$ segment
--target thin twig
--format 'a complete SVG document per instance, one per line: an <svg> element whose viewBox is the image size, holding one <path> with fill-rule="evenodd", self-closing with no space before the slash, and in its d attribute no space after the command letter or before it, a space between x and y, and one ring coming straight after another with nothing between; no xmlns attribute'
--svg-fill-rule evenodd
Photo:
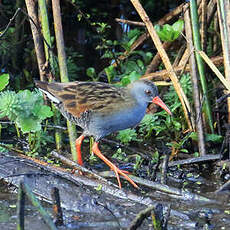
<svg viewBox="0 0 230 230"><path fill-rule="evenodd" d="M145 27L145 23L141 22L137 22L124 19L116 18L115 17L115 21L126 24L140 26Z"/></svg>
<svg viewBox="0 0 230 230"><path fill-rule="evenodd" d="M228 192L230 192L230 180L228 180L225 184L220 187L215 193Z"/></svg>
<svg viewBox="0 0 230 230"><path fill-rule="evenodd" d="M174 161L169 163L168 165L169 167L173 167L179 165L183 165L192 164L203 163L211 161L217 161L221 159L221 155L219 154L214 154L216 155L211 154L210 155L206 155L204 156L191 158L183 160Z"/></svg>
<svg viewBox="0 0 230 230"><path fill-rule="evenodd" d="M23 11L22 10L21 8L18 8L11 19L10 20L3 32L0 33L0 38L3 37L9 28L10 26L13 22L17 15L18 15L19 11Z"/></svg>
<svg viewBox="0 0 230 230"><path fill-rule="evenodd" d="M153 206L151 206L147 208L138 213L136 217L132 222L130 226L129 226L127 230L135 230L139 227L140 227L142 223L145 219L151 215L151 211L154 210L155 207Z"/></svg>
<svg viewBox="0 0 230 230"><path fill-rule="evenodd" d="M162 170L161 183L163 184L167 184L167 178L168 168L169 158L169 154L165 154L164 159L162 164L162 168L161 172Z"/></svg>

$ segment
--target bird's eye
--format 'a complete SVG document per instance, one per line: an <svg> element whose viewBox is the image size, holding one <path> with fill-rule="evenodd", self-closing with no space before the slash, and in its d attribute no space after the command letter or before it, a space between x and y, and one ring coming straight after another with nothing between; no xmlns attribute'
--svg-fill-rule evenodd
<svg viewBox="0 0 230 230"><path fill-rule="evenodd" d="M152 94L151 90L145 90L146 95L148 95L148 96Z"/></svg>

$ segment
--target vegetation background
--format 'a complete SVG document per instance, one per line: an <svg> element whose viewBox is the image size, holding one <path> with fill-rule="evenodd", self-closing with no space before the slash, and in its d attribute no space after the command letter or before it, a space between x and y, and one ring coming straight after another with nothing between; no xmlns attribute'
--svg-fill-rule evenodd
<svg viewBox="0 0 230 230"><path fill-rule="evenodd" d="M173 117L168 116L164 111L156 112L156 108L149 107L148 113L138 128L119 132L113 139L117 144L117 140L125 146L132 145L139 149L134 156L129 157L127 149L118 148L113 156L120 160L133 162L135 169L139 169L142 164L146 165L158 162L163 154L170 153L170 159L194 157L210 154L220 154L225 159L229 154L227 144L229 130L225 88L209 68L202 64L207 69L196 74L200 90L197 97L200 104L198 111L194 92L194 73L189 72L187 67L190 55L183 59L183 55L188 48L189 41L185 36L185 15L182 9L187 3L180 1L167 0L159 1L140 1L167 51L168 57L174 68L180 67L180 60L186 60L184 66L178 74L179 86L169 79L170 72L162 75L167 67L159 57L159 50L147 33L147 28L141 21L138 13L130 1L67 1L61 1L61 19L63 27L64 43L69 81L102 81L125 86L129 83L142 77L154 80L158 85L164 100L173 113ZM42 79L59 81L63 80L57 57L58 50L56 46L55 27L52 11L51 2L48 0L47 9L50 36L47 42L44 33L46 28L42 28L41 42L48 47L48 54L41 73L37 60L30 23L35 24L28 15L29 9L29 3L18 0L14 2L5 0L0 3L0 27L2 32L0 36L0 64L1 68L0 83L0 109L1 123L0 130L2 151L6 148L33 156L39 155L45 158L52 149L74 151L71 145L76 135L74 129L68 138L65 121L58 112L43 103L42 95L34 87L34 79ZM214 12L211 16L206 12L206 24L205 36L202 41L202 49L210 57L221 57L221 43L218 26L217 8L215 4L214 8L208 7ZM181 10L167 21L163 16L178 8ZM41 25L43 21L41 6L36 5L38 14L38 21ZM186 112L183 100L187 100L192 109ZM219 70L224 73L223 58L219 65ZM198 13L196 1L191 1L191 4ZM185 99L178 97L178 92L183 92ZM151 153L142 155L141 151L151 151ZM207 6L211 5L212 1L207 1ZM193 14L191 9L191 18L195 21ZM208 15L212 18L207 21ZM144 148L143 142L147 144Z"/></svg>

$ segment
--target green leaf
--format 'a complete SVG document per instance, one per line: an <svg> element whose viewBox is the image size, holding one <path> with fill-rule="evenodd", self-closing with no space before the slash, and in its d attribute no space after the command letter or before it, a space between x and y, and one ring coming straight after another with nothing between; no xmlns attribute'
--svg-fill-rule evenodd
<svg viewBox="0 0 230 230"><path fill-rule="evenodd" d="M139 59L138 58L137 63L138 67L140 67L140 69L144 69L145 66L144 65L143 61Z"/></svg>
<svg viewBox="0 0 230 230"><path fill-rule="evenodd" d="M16 122L16 123L21 129L23 133L36 132L41 130L41 122L40 120L35 118L36 117L17 117Z"/></svg>
<svg viewBox="0 0 230 230"><path fill-rule="evenodd" d="M221 143L223 140L223 136L215 134L206 134L205 136L205 140L208 141L219 143Z"/></svg>
<svg viewBox="0 0 230 230"><path fill-rule="evenodd" d="M184 27L184 21L180 19L172 25L173 30L180 33L183 31Z"/></svg>
<svg viewBox="0 0 230 230"><path fill-rule="evenodd" d="M138 36L134 36L127 44L128 51L130 49L133 43L134 43Z"/></svg>
<svg viewBox="0 0 230 230"><path fill-rule="evenodd" d="M137 134L135 130L133 129L125 129L127 130L123 130L119 131L119 132L116 138L122 142L122 143L126 144L132 141L140 141L137 138Z"/></svg>
<svg viewBox="0 0 230 230"><path fill-rule="evenodd" d="M122 78L121 81L122 86L125 86L131 83L131 82L128 76L126 76Z"/></svg>
<svg viewBox="0 0 230 230"><path fill-rule="evenodd" d="M142 32L138 29L133 29L129 31L127 36L129 40L130 38L131 40L131 38L139 36L141 33Z"/></svg>
<svg viewBox="0 0 230 230"><path fill-rule="evenodd" d="M96 74L95 69L92 67L91 67L87 69L86 72L87 76L91 77L92 79Z"/></svg>
<svg viewBox="0 0 230 230"><path fill-rule="evenodd" d="M145 54L144 61L146 64L150 63L151 59L152 61L153 54L150 52L146 52Z"/></svg>
<svg viewBox="0 0 230 230"><path fill-rule="evenodd" d="M2 91L9 83L9 74L7 73L3 73L5 74L1 74L0 77L0 91Z"/></svg>
<svg viewBox="0 0 230 230"><path fill-rule="evenodd" d="M104 69L106 73L108 81L108 83L112 84L111 83L112 81L115 76L115 72L116 74L115 69L113 65L111 65L109 66Z"/></svg>
<svg viewBox="0 0 230 230"><path fill-rule="evenodd" d="M10 120L14 121L16 119L16 115L15 108L17 107L18 101L17 97L15 92L10 91L7 91L0 93L0 118L7 116Z"/></svg>
<svg viewBox="0 0 230 230"><path fill-rule="evenodd" d="M49 117L52 117L53 116L53 112L52 112L50 107L45 105L38 105L36 106L35 104L35 109L33 110L33 114L39 118L41 120L43 120Z"/></svg>
<svg viewBox="0 0 230 230"><path fill-rule="evenodd" d="M112 52L108 50L107 49L103 55L102 55L101 59L107 58L111 59L115 56L113 56L113 52ZM97 49L97 48L96 47L96 49Z"/></svg>
<svg viewBox="0 0 230 230"><path fill-rule="evenodd" d="M180 35L183 30L184 26L184 22L183 20L179 20L172 25L166 24L162 26L157 25L154 27L157 33L161 40L171 42L177 39Z"/></svg>
<svg viewBox="0 0 230 230"><path fill-rule="evenodd" d="M177 131L179 131L181 128L181 123L176 121L177 120L174 120L172 121L174 126ZM170 118L169 117L169 119L170 119Z"/></svg>
<svg viewBox="0 0 230 230"><path fill-rule="evenodd" d="M209 141L213 142L220 143L223 141L223 136L215 134L205 134L205 141L209 142ZM193 140L198 141L198 137L196 132L192 132L190 136L192 139Z"/></svg>
<svg viewBox="0 0 230 230"><path fill-rule="evenodd" d="M81 21L82 17L82 14L77 14L77 20L80 21Z"/></svg>
<svg viewBox="0 0 230 230"><path fill-rule="evenodd" d="M139 79L141 75L142 74L137 73L136 71L132 71L129 75L127 75L121 79L122 86L125 86L131 83L132 82L133 82Z"/></svg>
<svg viewBox="0 0 230 230"><path fill-rule="evenodd" d="M139 79L141 75L135 71L133 71L128 75L130 76L128 76L131 82L133 82Z"/></svg>

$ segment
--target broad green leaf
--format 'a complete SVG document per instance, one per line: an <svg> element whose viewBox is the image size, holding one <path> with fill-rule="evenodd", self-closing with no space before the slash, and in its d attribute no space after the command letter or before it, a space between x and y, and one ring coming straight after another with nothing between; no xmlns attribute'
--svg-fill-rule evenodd
<svg viewBox="0 0 230 230"><path fill-rule="evenodd" d="M184 26L184 24L183 20L179 20L172 25L166 24L162 26L157 25L154 27L157 33L161 40L171 42L177 39L180 35L183 30Z"/></svg>
<svg viewBox="0 0 230 230"><path fill-rule="evenodd" d="M32 92L28 90L23 90L17 93L10 91L6 91L0 94L0 117L7 116L11 121L15 121L18 126L22 131L23 133L34 132L41 130L41 124L42 120L53 115L53 113L49 107L43 104L43 99L41 93L38 91L34 91Z"/></svg>
<svg viewBox="0 0 230 230"><path fill-rule="evenodd" d="M41 120L43 120L49 117L52 117L53 116L53 112L52 112L50 107L45 105L39 105L35 106L35 107L33 111L33 114L39 118Z"/></svg>
<svg viewBox="0 0 230 230"><path fill-rule="evenodd" d="M152 59L153 55L151 52L146 52L145 55L144 60L147 65Z"/></svg>
<svg viewBox="0 0 230 230"><path fill-rule="evenodd" d="M206 141L210 141L219 143L223 141L223 136L215 134L206 134L205 137Z"/></svg>
<svg viewBox="0 0 230 230"><path fill-rule="evenodd" d="M27 117L27 118L25 117L21 118L23 117L18 117L17 116L16 123L21 129L23 133L36 132L41 130L41 124L39 119L35 119L34 117Z"/></svg>
<svg viewBox="0 0 230 230"><path fill-rule="evenodd" d="M133 71L129 74L128 78L129 76L130 82L133 82L139 79L141 75L140 74L140 73L135 72L137 71Z"/></svg>
<svg viewBox="0 0 230 230"><path fill-rule="evenodd" d="M130 49L133 43L134 43L138 36L134 36L127 44L127 48Z"/></svg>
<svg viewBox="0 0 230 230"><path fill-rule="evenodd" d="M14 121L16 118L15 112L15 108L18 103L18 100L15 92L10 91L0 92L0 118L7 116L10 120Z"/></svg>
<svg viewBox="0 0 230 230"><path fill-rule="evenodd" d="M125 86L131 83L131 82L128 76L126 76L121 79L122 86Z"/></svg>
<svg viewBox="0 0 230 230"><path fill-rule="evenodd" d="M180 19L172 25L173 30L180 33L183 31L184 27L184 21Z"/></svg>
<svg viewBox="0 0 230 230"><path fill-rule="evenodd" d="M136 81L137 80L140 78L141 74L135 71L132 71L132 72L121 79L122 86L125 86L131 83L132 82Z"/></svg>
<svg viewBox="0 0 230 230"><path fill-rule="evenodd" d="M129 39L133 39L132 38L140 35L141 33L142 32L138 29L133 29L129 31L127 36Z"/></svg>
<svg viewBox="0 0 230 230"><path fill-rule="evenodd" d="M139 69L144 69L145 66L144 65L143 61L139 59L137 61L137 65L141 68Z"/></svg>
<svg viewBox="0 0 230 230"><path fill-rule="evenodd" d="M1 74L0 77L0 91L2 91L9 83L9 74L7 73L3 73L5 74Z"/></svg>

